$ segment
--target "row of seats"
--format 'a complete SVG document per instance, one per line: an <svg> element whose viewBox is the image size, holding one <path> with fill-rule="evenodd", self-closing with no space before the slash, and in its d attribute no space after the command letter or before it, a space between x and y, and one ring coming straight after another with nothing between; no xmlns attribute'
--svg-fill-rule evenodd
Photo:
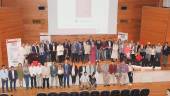
<svg viewBox="0 0 170 96"><path fill-rule="evenodd" d="M121 90L104 91L99 92L101 91L95 91L87 92L89 91L75 92L69 92L71 93L66 92L54 93L56 92L46 93L38 93L37 96L148 96L150 92L150 90L148 89L140 89L142 90L138 89L134 89L130 90L127 89L123 90L119 91Z"/></svg>

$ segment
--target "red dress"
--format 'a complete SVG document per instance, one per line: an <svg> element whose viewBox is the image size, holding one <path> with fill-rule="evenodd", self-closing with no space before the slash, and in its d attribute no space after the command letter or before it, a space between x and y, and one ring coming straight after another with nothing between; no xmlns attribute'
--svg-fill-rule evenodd
<svg viewBox="0 0 170 96"><path fill-rule="evenodd" d="M90 63L93 64L95 64L96 60L96 46L92 46L94 47L91 47L90 59Z"/></svg>

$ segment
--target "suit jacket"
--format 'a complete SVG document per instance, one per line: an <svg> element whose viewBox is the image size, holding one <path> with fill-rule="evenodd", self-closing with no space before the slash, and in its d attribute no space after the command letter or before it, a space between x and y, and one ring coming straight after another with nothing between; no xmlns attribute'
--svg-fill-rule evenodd
<svg viewBox="0 0 170 96"><path fill-rule="evenodd" d="M52 51L53 51L53 44L51 42L49 45L49 50Z"/></svg>
<svg viewBox="0 0 170 96"><path fill-rule="evenodd" d="M71 73L71 68L70 64L65 64L63 65L64 71L64 75L70 75Z"/></svg>
<svg viewBox="0 0 170 96"><path fill-rule="evenodd" d="M57 76L58 72L58 70L56 66L55 65L51 65L53 66L50 66L50 73L51 77L53 77Z"/></svg>
<svg viewBox="0 0 170 96"><path fill-rule="evenodd" d="M12 79L12 71L10 70L8 74L9 80L16 80L18 78L18 74L16 70L14 70L14 77Z"/></svg>
<svg viewBox="0 0 170 96"><path fill-rule="evenodd" d="M36 46L32 46L32 53L36 53Z"/></svg>
<svg viewBox="0 0 170 96"><path fill-rule="evenodd" d="M37 44L36 47L37 53L40 53L39 48L39 46Z"/></svg>
<svg viewBox="0 0 170 96"><path fill-rule="evenodd" d="M49 45L45 44L44 45L44 52L47 52L48 51L48 47L47 46Z"/></svg>

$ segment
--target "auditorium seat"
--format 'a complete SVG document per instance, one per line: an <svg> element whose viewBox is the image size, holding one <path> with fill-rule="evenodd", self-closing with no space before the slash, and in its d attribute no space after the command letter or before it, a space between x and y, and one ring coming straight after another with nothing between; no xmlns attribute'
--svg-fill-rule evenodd
<svg viewBox="0 0 170 96"><path fill-rule="evenodd" d="M140 90L138 89L132 89L130 93L130 96L140 96Z"/></svg>
<svg viewBox="0 0 170 96"><path fill-rule="evenodd" d="M50 92L52 93L48 93L48 96L58 96L58 94L54 92Z"/></svg>
<svg viewBox="0 0 170 96"><path fill-rule="evenodd" d="M80 91L80 96L90 96L90 93L87 91L82 91L81 93Z"/></svg>
<svg viewBox="0 0 170 96"><path fill-rule="evenodd" d="M110 96L110 91L102 91L101 94L101 96Z"/></svg>
<svg viewBox="0 0 170 96"><path fill-rule="evenodd" d="M79 96L79 92L72 92L71 91L70 96Z"/></svg>
<svg viewBox="0 0 170 96"><path fill-rule="evenodd" d="M100 94L100 92L98 91L92 91L90 95L91 96L99 96Z"/></svg>
<svg viewBox="0 0 170 96"><path fill-rule="evenodd" d="M126 89L121 91L121 96L130 96L130 90Z"/></svg>
<svg viewBox="0 0 170 96"><path fill-rule="evenodd" d="M7 94L0 94L0 96L10 96Z"/></svg>
<svg viewBox="0 0 170 96"><path fill-rule="evenodd" d="M140 93L140 96L148 96L150 92L150 90L148 89L142 89Z"/></svg>
<svg viewBox="0 0 170 96"><path fill-rule="evenodd" d="M112 90L110 96L120 96L120 91L118 90Z"/></svg>
<svg viewBox="0 0 170 96"><path fill-rule="evenodd" d="M47 94L45 93L38 93L37 96L47 96Z"/></svg>
<svg viewBox="0 0 170 96"><path fill-rule="evenodd" d="M66 92L61 92L57 95L60 96L68 96L70 95Z"/></svg>

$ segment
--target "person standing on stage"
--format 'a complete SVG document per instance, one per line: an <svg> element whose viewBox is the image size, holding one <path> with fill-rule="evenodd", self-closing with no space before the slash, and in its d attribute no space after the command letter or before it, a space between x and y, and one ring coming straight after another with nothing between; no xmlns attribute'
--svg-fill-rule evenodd
<svg viewBox="0 0 170 96"><path fill-rule="evenodd" d="M63 86L63 78L64 70L62 65L60 63L58 66L58 76L60 88L64 87Z"/></svg>
<svg viewBox="0 0 170 96"><path fill-rule="evenodd" d="M67 82L68 89L70 87L69 84L69 77L71 72L71 68L70 64L69 64L67 59L66 58L65 63L63 66L64 70L64 89L66 86L66 80Z"/></svg>
<svg viewBox="0 0 170 96"><path fill-rule="evenodd" d="M30 75L29 69L27 64L24 64L23 69L24 78L26 87L27 90L29 87Z"/></svg>
<svg viewBox="0 0 170 96"><path fill-rule="evenodd" d="M92 42L90 53L90 62L93 66L96 62L96 47L94 43Z"/></svg>
<svg viewBox="0 0 170 96"><path fill-rule="evenodd" d="M34 64L33 63L29 66L29 70L31 79L31 90L33 87L37 88L36 74L36 69Z"/></svg>
<svg viewBox="0 0 170 96"><path fill-rule="evenodd" d="M117 61L118 59L118 53L119 47L117 43L115 43L117 42L113 43L112 49L112 53L111 58L114 60L112 61Z"/></svg>
<svg viewBox="0 0 170 96"><path fill-rule="evenodd" d="M163 61L162 62L164 66L165 68L168 62L168 56L170 53L170 47L168 46L168 42L165 42L164 46L163 44L162 52L163 58L162 59Z"/></svg>
<svg viewBox="0 0 170 96"><path fill-rule="evenodd" d="M37 63L39 64L35 66L36 70L35 69L36 73L35 72L36 75L37 87L40 88L42 88L42 67L41 63Z"/></svg>
<svg viewBox="0 0 170 96"><path fill-rule="evenodd" d="M103 78L104 82L104 86L110 86L109 83L110 83L109 70L109 64L108 66L107 61L105 65L104 63L102 66Z"/></svg>
<svg viewBox="0 0 170 96"><path fill-rule="evenodd" d="M47 64L47 63L46 61L45 65L42 66L42 72L43 84L43 88L44 90L46 83L47 85L48 90L49 88L49 81L50 73L50 69Z"/></svg>
<svg viewBox="0 0 170 96"><path fill-rule="evenodd" d="M160 66L160 61L162 52L160 51L162 51L162 47L160 43L158 43L155 48L156 52L155 58L156 64L156 66Z"/></svg>
<svg viewBox="0 0 170 96"><path fill-rule="evenodd" d="M17 69L18 76L19 82L20 87L23 87L23 77L24 77L22 64L20 63L19 62Z"/></svg>
<svg viewBox="0 0 170 96"><path fill-rule="evenodd" d="M121 85L124 85L128 82L126 82L127 78L127 74L129 71L128 64L125 63L125 61L122 61L120 64L121 72L122 76L121 77Z"/></svg>
<svg viewBox="0 0 170 96"><path fill-rule="evenodd" d="M59 45L57 47L57 54L59 61L59 63L63 62L64 58L64 48L63 44L59 43Z"/></svg>
<svg viewBox="0 0 170 96"><path fill-rule="evenodd" d="M71 68L71 73L72 81L72 85L75 85L76 81L76 78L78 74L78 69L76 65L74 64L76 63L72 63Z"/></svg>
<svg viewBox="0 0 170 96"><path fill-rule="evenodd" d="M113 80L113 85L117 84L116 83L115 80L116 82L116 76L115 76L117 69L117 64L116 66L115 62L111 62L113 63L109 65L109 72L112 76Z"/></svg>
<svg viewBox="0 0 170 96"><path fill-rule="evenodd" d="M53 62L51 66L50 67L51 82L51 88L53 86L57 87L58 78L57 80L58 71L57 67L54 62Z"/></svg>
<svg viewBox="0 0 170 96"><path fill-rule="evenodd" d="M129 83L130 87L133 83L133 68L130 62L128 66L129 72L128 73L129 81L130 85Z"/></svg>
<svg viewBox="0 0 170 96"><path fill-rule="evenodd" d="M18 78L18 74L16 70L15 71L14 66L11 66L11 67L8 73L10 84L10 88L12 92L13 90L14 89L16 92L16 81ZM15 87L13 88L11 87ZM13 85L13 84L14 84L15 85Z"/></svg>
<svg viewBox="0 0 170 96"><path fill-rule="evenodd" d="M10 91L8 89L8 71L5 67L5 65L2 65L2 69L0 71L0 76L2 84L2 93L4 93L5 92L4 87L5 85L6 87L6 92Z"/></svg>

